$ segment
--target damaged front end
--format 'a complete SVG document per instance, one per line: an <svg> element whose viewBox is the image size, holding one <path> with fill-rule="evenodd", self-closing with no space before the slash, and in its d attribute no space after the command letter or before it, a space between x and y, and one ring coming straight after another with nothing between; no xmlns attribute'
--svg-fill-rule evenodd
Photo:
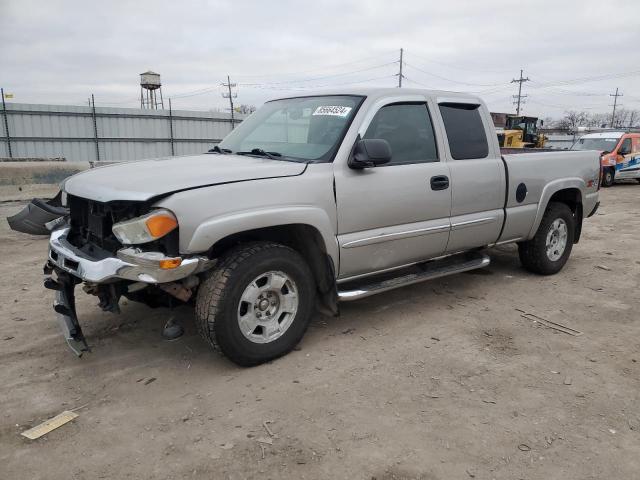
<svg viewBox="0 0 640 480"><path fill-rule="evenodd" d="M55 292L54 309L59 325L70 348L78 356L89 349L78 320L75 304L75 287L82 282L84 292L98 297L98 306L105 311L119 313L119 301L122 296L152 306L173 306L173 302L184 303L189 301L199 282L197 274L210 267L211 263L207 257L179 255L178 246L178 224L167 226L167 218L174 215L169 211L154 208L146 202L122 201L104 203L68 195L68 209L59 196L48 203L35 199L20 213L8 219L12 229L31 234L50 234L48 258L44 268L45 277L44 286Z"/></svg>

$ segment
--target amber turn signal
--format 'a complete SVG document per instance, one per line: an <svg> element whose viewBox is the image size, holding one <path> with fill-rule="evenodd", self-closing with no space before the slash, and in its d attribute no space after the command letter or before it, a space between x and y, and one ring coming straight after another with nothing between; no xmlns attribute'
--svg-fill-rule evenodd
<svg viewBox="0 0 640 480"><path fill-rule="evenodd" d="M178 226L177 220L172 216L164 213L160 213L149 217L145 222L148 230L152 237L156 238L160 238L173 230Z"/></svg>
<svg viewBox="0 0 640 480"><path fill-rule="evenodd" d="M176 268L181 265L182 259L179 257L175 258L171 258L165 259L159 261L159 267L162 269L172 269Z"/></svg>

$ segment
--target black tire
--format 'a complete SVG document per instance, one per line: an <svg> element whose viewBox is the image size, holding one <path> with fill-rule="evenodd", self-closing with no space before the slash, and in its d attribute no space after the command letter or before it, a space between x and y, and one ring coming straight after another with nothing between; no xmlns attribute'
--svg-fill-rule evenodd
<svg viewBox="0 0 640 480"><path fill-rule="evenodd" d="M602 182L602 186L605 187L610 187L614 184L615 178L615 170L612 168L605 168L603 171Z"/></svg>
<svg viewBox="0 0 640 480"><path fill-rule="evenodd" d="M638 181L636 182L640 183L640 178L639 178L635 180Z"/></svg>
<svg viewBox="0 0 640 480"><path fill-rule="evenodd" d="M209 344L239 366L254 366L279 357L291 351L302 338L311 320L315 303L315 284L313 275L305 261L297 251L283 245L269 242L257 242L241 245L231 250L220 258L215 268L205 274L205 279L199 287L196 302L196 324L200 333ZM290 325L281 336L267 343L256 343L248 339L241 331L238 318L242 294L257 276L273 271L284 272L294 283L297 290L297 309Z"/></svg>
<svg viewBox="0 0 640 480"><path fill-rule="evenodd" d="M575 218L570 208L565 203L551 202L548 206L541 221L540 225L535 235L531 240L519 243L519 255L522 265L528 270L535 273L543 275L549 275L554 274L560 271L566 263L570 255L574 241L575 231ZM566 245L562 254L558 259L552 260L547 253L547 236L551 229L553 224L558 218L566 222L567 232Z"/></svg>

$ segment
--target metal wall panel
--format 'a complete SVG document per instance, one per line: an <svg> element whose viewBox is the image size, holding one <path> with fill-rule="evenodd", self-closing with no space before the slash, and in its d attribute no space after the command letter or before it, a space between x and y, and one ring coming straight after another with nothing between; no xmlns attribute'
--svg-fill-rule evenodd
<svg viewBox="0 0 640 480"><path fill-rule="evenodd" d="M129 160L158 157L171 155L171 135L170 120L173 124L174 150L176 155L196 154L208 150L231 131L230 114L217 112L173 111L171 118L168 110L147 110L123 108L95 107L95 117L100 160ZM7 103L7 117L13 157L64 157L69 161L92 161L97 159L93 111L92 107ZM3 123L0 127L0 158L9 156ZM242 121L247 115L236 115L236 124Z"/></svg>

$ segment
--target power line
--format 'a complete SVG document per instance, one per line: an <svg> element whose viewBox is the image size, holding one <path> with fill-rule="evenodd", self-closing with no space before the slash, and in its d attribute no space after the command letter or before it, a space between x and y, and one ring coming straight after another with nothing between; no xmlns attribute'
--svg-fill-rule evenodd
<svg viewBox="0 0 640 480"><path fill-rule="evenodd" d="M291 80L280 81L276 82L266 82L244 83L240 83L240 85L245 86L268 85L279 85L301 83L332 78L341 77L378 69L397 63L398 62L394 61L366 68L340 73L321 76L315 77Z"/></svg>
<svg viewBox="0 0 640 480"><path fill-rule="evenodd" d="M396 74L382 76L346 82L328 84L297 86L272 86L269 84L264 84L244 85L250 88L254 88L272 90L290 91L295 90L306 90L323 88L364 83L383 79L396 78Z"/></svg>
<svg viewBox="0 0 640 480"><path fill-rule="evenodd" d="M640 75L640 70L635 70L637 71L623 72L592 76L575 78L575 79L564 80L560 80L553 82L542 82L542 85L536 88L545 88L561 86L565 86L576 85L582 83L586 83L598 81L636 76Z"/></svg>
<svg viewBox="0 0 640 480"><path fill-rule="evenodd" d="M296 83L328 78L343 76L361 72L373 70L387 65L391 65L398 62L393 61L371 67L328 75L316 77L308 78L286 80L275 82L268 82L242 83L239 85L248 86L252 86L270 84L277 84ZM249 75L245 74L241 75L236 75L236 77L272 77L276 76L281 77L306 73L314 71L330 69L347 65L352 65L370 60L375 58L379 58L383 55L387 55L392 51L387 51L375 55L348 62L320 67L314 69L296 72L285 73L267 74ZM216 85L175 94L170 97L175 98L183 98L205 94L220 88Z"/></svg>
<svg viewBox="0 0 640 480"><path fill-rule="evenodd" d="M208 93L214 90L219 89L219 85L215 85L217 86L212 86L188 92L181 94L172 95L171 98L176 99L181 98L185 98L189 97L196 96Z"/></svg>
<svg viewBox="0 0 640 480"><path fill-rule="evenodd" d="M413 79L408 77L405 74L404 79L407 81L427 88L432 88L432 87L428 85L418 81L414 80Z"/></svg>
<svg viewBox="0 0 640 480"><path fill-rule="evenodd" d="M547 107L555 108L560 109L574 109L577 107L574 105L558 104L552 103L548 103L539 101L530 97L529 97L528 101L535 104ZM580 107L581 110L591 110L596 109L601 107L596 105L588 106L581 104Z"/></svg>
<svg viewBox="0 0 640 480"><path fill-rule="evenodd" d="M449 68L466 71L479 72L498 74L507 73L512 70L492 70L476 68L472 68L462 67L458 65L449 64L433 60L420 55L418 55L412 52L408 52L410 56L414 56L428 63L432 63L443 66Z"/></svg>
<svg viewBox="0 0 640 480"><path fill-rule="evenodd" d="M247 77L251 78L260 77L266 77L281 76L283 77L295 75L301 75L307 73L316 72L320 70L334 69L334 68L346 66L352 66L355 64L362 63L373 59L377 59L395 52L398 51L394 49L385 51L372 56L366 57L360 59L338 64L331 64L307 70L299 71L295 72L263 74L239 74L234 76L239 78Z"/></svg>
<svg viewBox="0 0 640 480"><path fill-rule="evenodd" d="M470 86L492 87L501 86L505 83L482 84L465 82L444 77L425 70L415 65L405 62L405 65L411 68L421 72L439 79L458 84Z"/></svg>
<svg viewBox="0 0 640 480"><path fill-rule="evenodd" d="M247 87L266 87L274 85L283 85L299 83L304 83L318 80L341 77L372 70L378 69L390 65L397 63L395 62L390 62L383 64L357 70L335 74L316 77L303 79L274 82L252 83L243 83L235 84ZM206 94L219 88L219 86L217 85L175 95L170 98L184 98ZM314 88L313 86L309 86L309 88Z"/></svg>
<svg viewBox="0 0 640 480"><path fill-rule="evenodd" d="M513 103L517 105L516 115L519 116L520 114L521 105L522 99L528 95L522 95L522 83L526 82L531 80L527 77L528 78L523 78L523 69L520 70L520 75L519 79L512 79L511 83L519 83L518 89L518 95L513 97L517 100Z"/></svg>
<svg viewBox="0 0 640 480"><path fill-rule="evenodd" d="M545 83L538 82L537 80L531 80L532 86L531 88L540 89L550 90L558 95L581 96L605 96L609 93L601 92L593 92L583 91L571 90L550 86L545 85Z"/></svg>

